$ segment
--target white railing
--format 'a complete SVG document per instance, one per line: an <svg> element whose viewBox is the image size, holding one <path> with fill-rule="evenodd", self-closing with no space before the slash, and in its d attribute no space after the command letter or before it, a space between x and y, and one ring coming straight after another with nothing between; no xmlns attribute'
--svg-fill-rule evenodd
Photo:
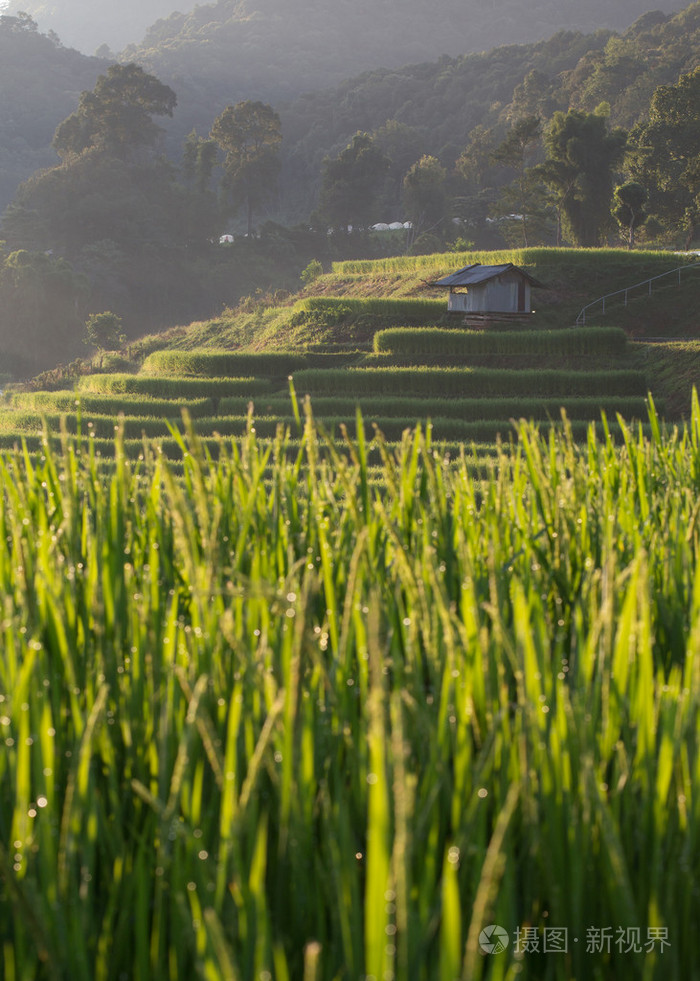
<svg viewBox="0 0 700 981"><path fill-rule="evenodd" d="M700 269L700 262L681 266L628 287L608 294L595 300L583 307L576 318L575 326L585 326L588 312L596 306L601 305L600 315L606 315L606 303L617 297L623 297L625 308L628 304L629 296L633 291L646 288L648 295L652 296L652 287L654 283L670 276L677 276L677 285L681 286L681 272Z"/></svg>

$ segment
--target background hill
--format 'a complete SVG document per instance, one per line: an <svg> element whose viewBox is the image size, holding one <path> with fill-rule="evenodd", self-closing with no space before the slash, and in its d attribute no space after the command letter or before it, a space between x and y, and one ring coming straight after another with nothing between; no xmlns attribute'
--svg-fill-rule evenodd
<svg viewBox="0 0 700 981"><path fill-rule="evenodd" d="M329 84L365 69L402 64L485 49L501 44L541 39L560 29L591 31L601 28L622 29L649 9L649 0L619 0L615 4L594 0L579 5L566 0L437 0L429 6L419 0L225 0L195 7L193 0L70 0L9 0L4 11L13 15L24 10L37 21L42 31L54 30L64 43L91 53L105 42L114 52L141 41L150 25L145 41L128 52L158 71L174 70L237 84L248 79L261 86L261 94L295 93ZM654 7L668 12L682 9L680 0L658 0Z"/></svg>
<svg viewBox="0 0 700 981"><path fill-rule="evenodd" d="M169 84L189 78L234 100L238 93L275 102L309 91L327 87L361 71L383 67L388 68L488 49L500 44L528 42L548 37L560 29L594 30L624 28L648 10L648 0L622 0L614 5L598 0L579 5L559 0L496 0L488 4L473 0L438 0L428 6L420 0L274 0L221 0L217 3L197 8L189 14L176 14L152 26L142 43L128 47L121 57L138 61ZM662 0L657 6L668 13L683 8L678 0Z"/></svg>
<svg viewBox="0 0 700 981"><path fill-rule="evenodd" d="M321 160L343 148L357 131L375 132L391 157L399 135L413 156L405 162L408 167L423 153L433 154L451 168L477 125L494 130L494 140L501 139L512 122L532 112L547 120L556 110L581 109L592 113L601 102L609 103L611 125L629 128L646 116L652 94L659 85L674 84L682 73L692 71L700 62L700 3L695 3L675 15L666 16L658 12L646 14L621 33L600 30L588 35L565 30L537 43L502 46L488 51L365 73L334 88L305 95L282 109L285 136L284 150L300 201L312 202L317 191ZM387 122L395 135L386 132Z"/></svg>
<svg viewBox="0 0 700 981"><path fill-rule="evenodd" d="M279 181L268 180L254 214L259 238L243 238L241 191L233 194L222 175L223 148L205 140L220 106L244 95L193 74L173 84L178 103L165 138L117 155L95 144L64 152L60 165L29 174L58 160L47 147L54 129L76 106L80 94L109 63L62 47L56 38L42 35L28 15L0 18L0 76L7 98L0 113L0 142L4 153L0 189L27 175L3 216L0 282L3 357L21 359L6 369L26 374L75 355L86 314L110 309L124 319L128 338L185 321L206 318L254 293L295 288L308 262L391 255L410 249L416 252L561 243L592 245L621 241L609 200L601 201L595 234L557 222L558 192L535 181L533 196L522 206L512 164L494 164L494 153L522 119L534 113L547 128L558 110L576 107L591 113L598 130L647 118L656 87L692 70L700 60L700 2L676 14L647 13L622 34L601 30L589 35L565 30L548 39L392 69L375 69L333 88L276 104L283 130ZM378 221L414 220L403 182L426 153L437 178L440 209L411 237L402 232L395 239L361 231ZM686 198L650 199L651 223L637 242L690 249L699 223L691 212L695 193L688 183ZM369 131L377 151L365 181L361 160L341 159L357 131ZM28 311L37 275L45 286L44 307L31 313L33 333L18 328L17 312ZM619 161L596 187L638 178ZM539 138L525 163L541 163L549 149ZM233 248L219 248L219 235L230 230L241 236ZM667 176L650 173L650 192ZM700 121L691 121L689 134L697 143ZM57 329L57 292L61 294L62 328ZM343 164L330 181L328 162ZM528 227L508 218L528 213ZM318 29L324 25L323 6L318 6ZM206 19L201 39L210 37Z"/></svg>
<svg viewBox="0 0 700 981"><path fill-rule="evenodd" d="M453 29L461 5L445 1L446 15L426 18L422 6L405 5L406 17L392 27L389 4L376 5L376 15L362 45L346 42L358 25L369 23L368 6L338 4L336 17L324 3L312 9L308 0L296 0L297 18L283 18L277 4L250 6L221 2L157 22L142 45L128 48L120 58L137 60L175 90L179 105L166 127L168 156L179 164L185 137L193 128L205 135L219 111L238 100L264 98L280 112L284 131L282 193L273 217L304 221L315 204L321 161L344 147L358 130L373 131L394 120L402 126L407 168L424 153L436 154L450 167L477 125L505 127L510 119L535 111L547 118L553 111L574 106L591 110L603 100L610 102L612 124L630 126L646 113L651 94L659 84L672 83L700 62L700 3L674 14L647 13L620 35L599 25L628 25L645 4L626 2L594 18L586 14L599 28L590 34L570 30L550 33L560 23L575 23L572 4L562 4L558 19L552 0L549 20L544 20L545 3L530 1L520 40L536 25L546 40L507 45L475 53L478 19L497 8L502 14L500 36L493 25L493 39L515 38L509 2L490 5L463 31ZM55 128L76 106L81 90L90 89L109 63L64 47L58 38L45 35L30 18L9 16L13 3L0 20L0 209L8 204L19 182L38 169L58 162L50 146Z"/></svg>
<svg viewBox="0 0 700 981"><path fill-rule="evenodd" d="M56 2L49 0L11 0L0 3L0 11L11 16L23 11L37 21L42 32L54 31L64 44L92 54L102 45L107 45L114 51L141 39L150 25L159 18L169 16L175 8L182 11L191 10L195 5L195 0L103 0L63 0Z"/></svg>
<svg viewBox="0 0 700 981"><path fill-rule="evenodd" d="M8 203L20 182L36 170L56 164L57 158L50 146L57 124L75 109L81 91L92 88L99 74L105 71L108 63L101 59L87 57L74 50L62 47L54 40L40 33L32 20L2 16L0 23L0 210Z"/></svg>

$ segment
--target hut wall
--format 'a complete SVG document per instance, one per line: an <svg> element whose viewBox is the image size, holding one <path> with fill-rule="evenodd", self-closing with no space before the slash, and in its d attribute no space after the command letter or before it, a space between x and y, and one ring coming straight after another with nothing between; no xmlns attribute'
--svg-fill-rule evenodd
<svg viewBox="0 0 700 981"><path fill-rule="evenodd" d="M469 288L467 293L450 293L448 309L455 312L476 313L484 312L527 313L531 312L531 287L527 280L518 276L504 276Z"/></svg>

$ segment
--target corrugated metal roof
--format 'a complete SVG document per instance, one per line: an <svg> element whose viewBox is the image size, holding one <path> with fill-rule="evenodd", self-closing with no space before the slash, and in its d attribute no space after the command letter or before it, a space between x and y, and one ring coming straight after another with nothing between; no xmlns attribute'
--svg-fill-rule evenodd
<svg viewBox="0 0 700 981"><path fill-rule="evenodd" d="M463 268L450 275L432 283L433 286L450 287L467 287L483 283L499 276L508 271L513 271L519 274L529 281L532 286L543 287L543 285L527 273L510 263L501 265L484 265L476 263Z"/></svg>

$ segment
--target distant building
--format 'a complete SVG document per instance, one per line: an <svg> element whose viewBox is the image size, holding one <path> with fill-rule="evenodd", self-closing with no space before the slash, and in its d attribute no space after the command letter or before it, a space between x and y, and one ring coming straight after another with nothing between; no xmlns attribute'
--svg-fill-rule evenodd
<svg viewBox="0 0 700 981"><path fill-rule="evenodd" d="M531 288L545 288L542 283L511 263L491 266L476 263L465 267L450 275L430 284L432 286L449 288L448 312L483 315L498 314L526 316L532 312L531 295Z"/></svg>
<svg viewBox="0 0 700 981"><path fill-rule="evenodd" d="M413 229L413 223L409 221L405 222L394 221L389 223L383 222L376 223L370 226L370 230L383 232L387 231L408 230Z"/></svg>

